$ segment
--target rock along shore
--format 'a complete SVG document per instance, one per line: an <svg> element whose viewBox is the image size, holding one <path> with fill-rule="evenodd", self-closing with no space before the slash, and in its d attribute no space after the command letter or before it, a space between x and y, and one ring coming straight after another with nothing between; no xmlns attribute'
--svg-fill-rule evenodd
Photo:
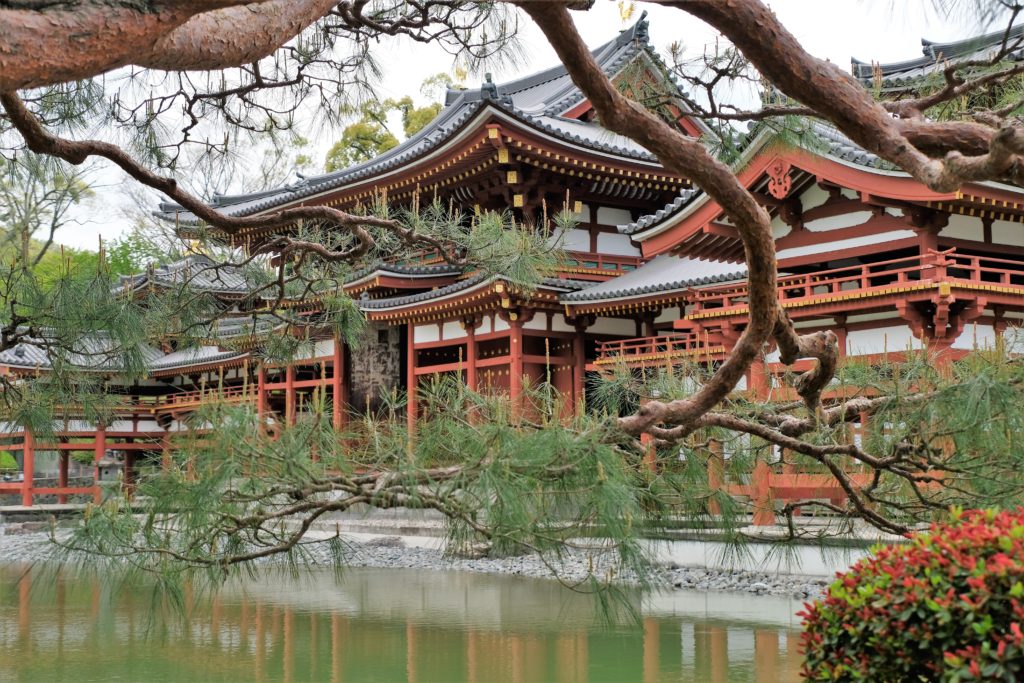
<svg viewBox="0 0 1024 683"><path fill-rule="evenodd" d="M400 536L378 536L363 540L356 535L346 537L345 566L391 569L398 568L437 571L466 571L519 576L528 578L553 579L552 571L537 557L530 555L501 558L464 558L447 556L437 548L411 546ZM720 570L667 566L663 568L665 583L682 590L747 593L770 595L785 595L798 599L814 599L821 595L830 581L824 578L737 570ZM52 559L52 549L44 525L0 525L0 563L33 563ZM581 553L567 556L559 568L558 577L567 582L576 582L586 578L591 559ZM325 566L332 563L326 543L307 546L310 567Z"/></svg>

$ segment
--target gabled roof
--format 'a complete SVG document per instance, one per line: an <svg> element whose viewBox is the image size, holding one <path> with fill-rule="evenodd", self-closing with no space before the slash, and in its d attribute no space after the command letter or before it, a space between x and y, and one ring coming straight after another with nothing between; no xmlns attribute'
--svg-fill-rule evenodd
<svg viewBox="0 0 1024 683"><path fill-rule="evenodd" d="M246 194L216 196L210 204L228 215L245 216L330 191L392 171L426 155L451 139L470 122L492 114L523 124L565 142L608 155L656 163L654 156L629 138L612 133L595 123L576 120L562 116L585 99L562 65L502 84L485 83L478 89L448 90L445 106L436 118L421 130L397 146L373 159L335 172L306 177L281 188ZM662 64L656 52L648 43L647 20L643 18L592 53L608 77L616 76L638 55L645 54L656 64ZM161 203L158 216L186 225L196 224L195 216L173 203Z"/></svg>
<svg viewBox="0 0 1024 683"><path fill-rule="evenodd" d="M890 174L897 172L892 164L863 149L831 125L818 121L808 121L810 140L807 145L812 153L831 158L842 163ZM680 214L709 200L708 196L698 188L686 188L675 199L657 212L643 216L635 222L617 226L618 232L628 235L638 235L661 225ZM742 168L760 151L778 137L774 131L759 126L742 142L740 157L733 166L737 169Z"/></svg>
<svg viewBox="0 0 1024 683"><path fill-rule="evenodd" d="M635 270L618 277L581 290L563 295L559 301L568 304L598 303L677 291L684 291L693 287L744 279L748 269L733 263L726 263L662 254Z"/></svg>
<svg viewBox="0 0 1024 683"><path fill-rule="evenodd" d="M897 90L919 85L922 80L945 69L948 65L966 61L991 59L1002 49L1004 42L1009 52L1006 60L1013 61L1024 59L1024 24L1019 24L1008 29L1004 28L987 34L957 41L941 43L922 39L922 56L909 60L884 64L877 64L851 59L851 71L855 77L869 87L876 87L876 74L881 76L881 86L883 90Z"/></svg>

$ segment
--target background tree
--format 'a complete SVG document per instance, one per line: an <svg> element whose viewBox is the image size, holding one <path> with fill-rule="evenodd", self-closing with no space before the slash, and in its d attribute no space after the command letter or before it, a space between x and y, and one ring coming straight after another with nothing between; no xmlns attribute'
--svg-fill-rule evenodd
<svg viewBox="0 0 1024 683"><path fill-rule="evenodd" d="M417 107L411 96L407 95L399 99L371 100L345 112L351 115L358 114L358 119L344 128L341 137L327 152L325 170L329 172L343 169L358 163L369 160L398 145L400 140L390 130L388 124L389 115L396 112L400 114L404 138L411 137L436 117L443 107L439 100ZM449 74L439 73L425 79L421 87L422 94L435 100L441 99L449 87L460 87Z"/></svg>
<svg viewBox="0 0 1024 683"><path fill-rule="evenodd" d="M851 498L851 511L883 530L902 532L945 509L952 498L1007 500L1020 492L1012 431L1019 422L1018 363L985 358L944 378L920 362L911 396L885 374L865 378L885 388L881 396L822 403L821 392L836 376L838 351L833 333L798 334L779 304L774 240L768 214L711 146L680 133L670 120L623 93L601 72L573 23L568 9L587 9L587 2L262 2L258 22L244 2L157 3L150 12L131 5L62 5L0 10L7 32L0 39L0 97L8 143L77 164L100 156L191 213L223 239L252 228L282 231L251 259L280 253L282 265L303 259L303 268L281 267L259 292L330 291L359 259L390 250L421 247L437 248L450 263L501 268L523 263L510 257L521 238L495 217L464 231L438 208L430 216L394 215L382 205L360 216L321 206L294 207L245 218L230 217L204 202L181 175L183 164L205 156L230 154L245 140L292 129L300 112L311 111L334 122L354 104L375 70L370 48L377 38L394 35L442 45L473 65L485 56L514 55L515 4L537 23L606 128L653 150L665 168L688 178L722 207L742 238L748 267L750 321L728 358L711 373L694 368L688 376L663 378L675 388L614 423L619 431L545 421L537 439L549 438L547 451L481 449L480 461L434 468L429 455L403 460L401 443L384 439L388 452L375 454L373 474L336 479L294 462L255 436L244 447L280 459L288 478L244 482L245 493L214 510L189 497L196 514L159 510L211 542L198 554L183 553L176 538L145 537L151 553L136 553L134 534L145 532L114 508L86 528L83 544L97 551L174 559L216 571L253 558L248 543L262 542L261 555L296 550L310 521L338 506L341 494L388 506L399 502L441 509L459 529L532 547L551 525L506 531L503 520L526 520L526 514L504 516L485 496L500 496L499 477L577 485L581 471L604 482L612 454L623 462L638 445L624 436L653 435L665 464L688 452L697 457L710 437L737 439L754 458L773 445L801 454L835 476ZM1006 105L939 119L930 115L945 104L1013 82L1024 66L1004 59L1018 45L1007 40L991 59L946 65L942 84L899 100L881 101L837 66L810 56L761 0L662 0L661 4L699 18L718 30L733 46L687 76L704 93L687 104L729 139L728 126L739 121L785 123L798 115L829 122L859 145L936 190L949 191L968 181L991 180L1021 184L1024 129ZM799 405L751 405L731 393L767 343L775 343L786 365L806 357L817 362L794 379ZM584 489L583 499L603 511L618 497L622 510L650 510L640 521L656 523L661 497L646 498L649 482L616 475L633 488L608 487L608 499L587 498L600 484ZM983 390L985 417L1007 427L1005 439L990 440L951 410L959 396ZM619 522L596 512L572 523L600 520L617 543L622 566L637 569L633 513ZM908 427L859 445L846 442L841 427L867 413ZM757 110L718 101L726 83L753 78L773 95ZM204 471L206 484L189 483L213 505L244 470L229 456L222 472ZM935 449L937 435L923 428L937 418L952 420L966 447L951 454ZM550 522L571 512L542 486L528 504ZM690 468L666 469L665 482L687 505L703 500L700 488L682 488ZM845 479L840 457L876 473L876 485L857 490ZM129 142L84 138L80 125L97 117ZM38 31L41 19L59 23L78 37L70 50L47 49L65 36ZM263 537L261 532L288 515L305 515L297 534ZM532 428L494 413L493 425L525 440ZM596 434L604 447L589 460L574 460L577 443L593 443ZM475 261L477 249L497 242L509 258ZM339 297L327 321L341 325L353 308ZM996 0L984 6L1007 9L1012 23L1022 8ZM121 31L114 46L105 28L116 20ZM317 227L286 234L298 222ZM937 469L954 477L936 483ZM296 445L295 458L310 456Z"/></svg>

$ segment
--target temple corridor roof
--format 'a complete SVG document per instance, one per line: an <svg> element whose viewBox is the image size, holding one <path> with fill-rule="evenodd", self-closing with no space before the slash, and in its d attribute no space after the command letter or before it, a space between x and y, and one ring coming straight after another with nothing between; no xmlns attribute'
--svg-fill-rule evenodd
<svg viewBox="0 0 1024 683"><path fill-rule="evenodd" d="M740 280L746 277L747 269L734 263L719 262L662 254L638 268L623 275L561 296L561 302L568 304L591 303L641 297L645 295L684 290L694 287L724 282Z"/></svg>

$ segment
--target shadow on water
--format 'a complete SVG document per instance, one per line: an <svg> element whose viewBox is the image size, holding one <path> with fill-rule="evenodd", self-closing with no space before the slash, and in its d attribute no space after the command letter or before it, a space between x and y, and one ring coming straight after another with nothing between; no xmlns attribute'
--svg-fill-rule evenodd
<svg viewBox="0 0 1024 683"><path fill-rule="evenodd" d="M187 618L161 620L161 634L153 635L151 590L118 590L103 582L48 572L31 572L20 582L24 569L0 566L0 681L138 681L199 683L229 681L301 682L312 681L533 683L674 682L695 683L794 683L799 680L797 601L784 598L677 591L644 598L641 622L610 626L597 623L591 598L565 590L554 582L483 574L410 570L351 569L338 584L331 572L312 572L299 580L276 575L231 583L216 595L201 600L185 593Z"/></svg>

